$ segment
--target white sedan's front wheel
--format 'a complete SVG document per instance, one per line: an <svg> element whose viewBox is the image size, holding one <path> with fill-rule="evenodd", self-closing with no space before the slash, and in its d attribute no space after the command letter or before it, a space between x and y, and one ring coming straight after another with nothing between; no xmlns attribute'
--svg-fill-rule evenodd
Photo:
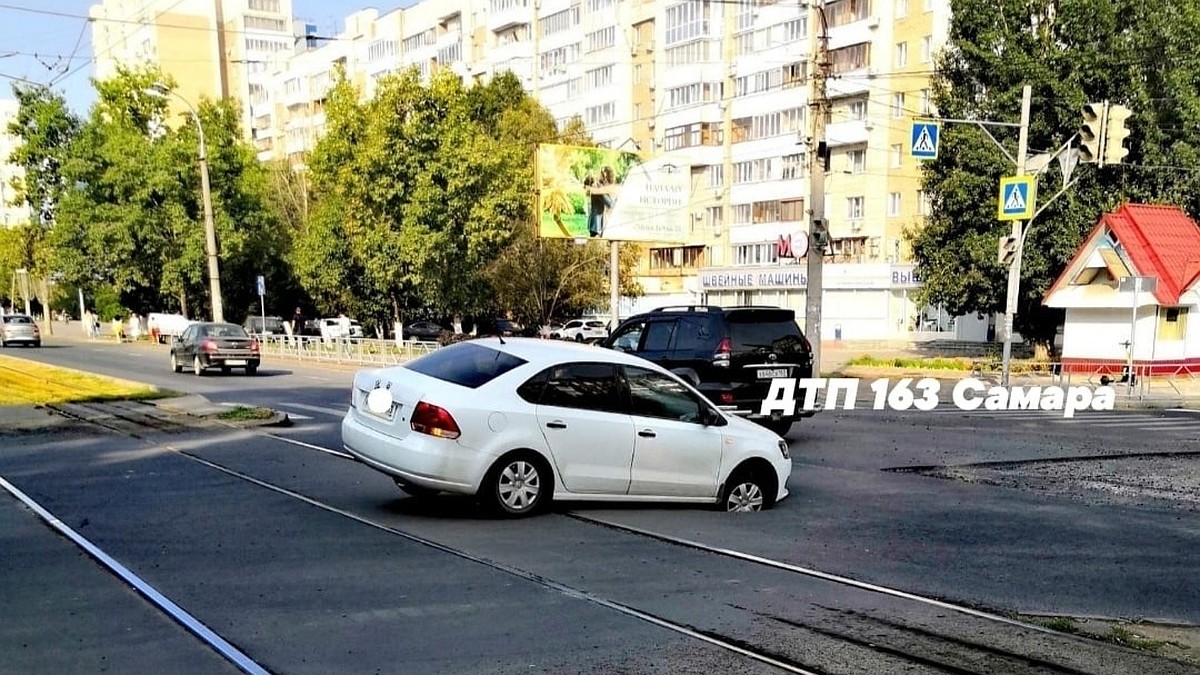
<svg viewBox="0 0 1200 675"><path fill-rule="evenodd" d="M751 472L742 471L732 476L726 487L722 505L727 512L752 512L762 510L766 501L766 485Z"/></svg>

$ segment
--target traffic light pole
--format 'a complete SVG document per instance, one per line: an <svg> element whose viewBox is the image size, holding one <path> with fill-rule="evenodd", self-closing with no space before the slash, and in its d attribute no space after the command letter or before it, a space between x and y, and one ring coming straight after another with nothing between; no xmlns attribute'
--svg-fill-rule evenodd
<svg viewBox="0 0 1200 675"><path fill-rule="evenodd" d="M1012 223L1012 235L1017 243L1013 260L1009 268L1004 321L1004 337L1002 357L1002 386L1008 386L1010 382L1011 362L1014 324L1019 295L1020 277L1024 239L1023 235L1024 221L1017 220ZM1022 88L1022 102L1017 155L1015 159L1017 176L1025 176L1028 151L1029 124L1031 113L1031 87L1027 85Z"/></svg>

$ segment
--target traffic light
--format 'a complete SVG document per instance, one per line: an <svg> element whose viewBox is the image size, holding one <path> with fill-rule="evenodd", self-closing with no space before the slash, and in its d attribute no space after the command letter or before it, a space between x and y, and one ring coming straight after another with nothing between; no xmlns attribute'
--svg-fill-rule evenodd
<svg viewBox="0 0 1200 675"><path fill-rule="evenodd" d="M1103 159L1103 164L1121 164L1123 159L1129 154L1129 149L1123 146L1131 132L1125 127L1126 120L1133 114L1127 107L1120 105L1111 105L1107 111Z"/></svg>
<svg viewBox="0 0 1200 675"><path fill-rule="evenodd" d="M1104 103L1089 103L1083 107L1083 123L1079 131L1081 146L1079 150L1080 162L1104 165L1104 135L1108 106L1107 102Z"/></svg>
<svg viewBox="0 0 1200 675"><path fill-rule="evenodd" d="M1002 236L999 241L998 261L1005 266L1010 266L1014 259L1017 251L1018 241L1016 236Z"/></svg>
<svg viewBox="0 0 1200 675"><path fill-rule="evenodd" d="M823 254L828 244L828 233L827 224L824 220L814 219L811 225L810 250L814 250L818 253Z"/></svg>

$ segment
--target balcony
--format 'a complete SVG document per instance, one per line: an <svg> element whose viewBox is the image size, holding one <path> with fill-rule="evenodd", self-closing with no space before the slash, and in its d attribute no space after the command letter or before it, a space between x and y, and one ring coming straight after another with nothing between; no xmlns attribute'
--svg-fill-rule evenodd
<svg viewBox="0 0 1200 675"><path fill-rule="evenodd" d="M832 147L867 143L869 136L869 120L847 120L829 124L826 128L826 137L828 145Z"/></svg>
<svg viewBox="0 0 1200 675"><path fill-rule="evenodd" d="M486 25L489 30L497 33L512 27L531 24L533 20L533 11L529 5L510 7L493 12L489 12Z"/></svg>
<svg viewBox="0 0 1200 675"><path fill-rule="evenodd" d="M827 89L827 95L831 98L850 97L869 93L877 87L872 87L872 80L874 76L874 69L860 68L839 74L839 76L828 80Z"/></svg>

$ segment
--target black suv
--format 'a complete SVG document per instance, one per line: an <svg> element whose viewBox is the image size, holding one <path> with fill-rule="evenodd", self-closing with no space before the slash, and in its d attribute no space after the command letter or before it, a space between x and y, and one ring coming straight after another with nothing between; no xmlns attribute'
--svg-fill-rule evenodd
<svg viewBox="0 0 1200 675"><path fill-rule="evenodd" d="M799 411L795 417L760 416L761 405L768 393L771 379L779 377L807 378L812 376L812 347L797 325L794 310L767 306L721 308L712 306L661 307L627 319L601 344L605 347L635 354L670 370L687 379L719 407L757 422L783 436L799 417L811 416L811 412ZM803 401L803 392L797 392L797 405Z"/></svg>

